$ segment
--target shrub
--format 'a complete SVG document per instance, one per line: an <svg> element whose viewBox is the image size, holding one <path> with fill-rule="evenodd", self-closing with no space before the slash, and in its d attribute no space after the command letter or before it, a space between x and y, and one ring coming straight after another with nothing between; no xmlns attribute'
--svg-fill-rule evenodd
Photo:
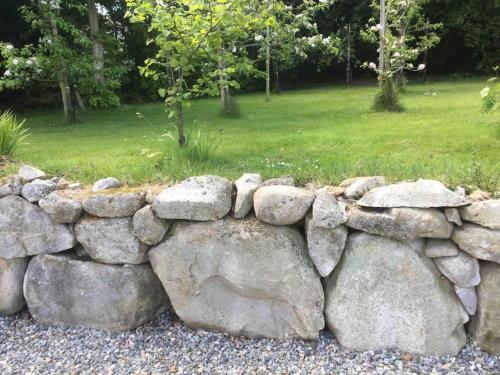
<svg viewBox="0 0 500 375"><path fill-rule="evenodd" d="M9 110L0 115L0 155L5 156L12 156L18 147L28 135L27 132L29 131L24 126L25 120L18 122L16 116Z"/></svg>
<svg viewBox="0 0 500 375"><path fill-rule="evenodd" d="M388 77L381 81L379 90L375 98L373 107L375 111L380 111L399 112L403 111L403 108L399 101L396 87L392 78Z"/></svg>

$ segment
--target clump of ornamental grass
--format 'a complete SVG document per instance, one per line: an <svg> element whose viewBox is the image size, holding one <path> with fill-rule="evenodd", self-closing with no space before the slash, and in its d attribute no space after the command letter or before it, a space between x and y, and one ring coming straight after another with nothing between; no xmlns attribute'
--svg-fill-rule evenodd
<svg viewBox="0 0 500 375"><path fill-rule="evenodd" d="M381 80L379 90L374 99L373 109L378 112L386 111L393 112L400 112L404 110L403 106L401 105L399 101L397 89L392 78L388 77Z"/></svg>
<svg viewBox="0 0 500 375"><path fill-rule="evenodd" d="M12 156L16 150L23 142L28 136L28 129L24 127L25 120L19 122L14 114L9 110L0 115L0 155L7 157L8 156Z"/></svg>

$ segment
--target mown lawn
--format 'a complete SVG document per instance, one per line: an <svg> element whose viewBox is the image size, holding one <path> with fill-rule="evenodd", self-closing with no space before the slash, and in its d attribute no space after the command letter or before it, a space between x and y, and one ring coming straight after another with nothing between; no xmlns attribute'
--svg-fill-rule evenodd
<svg viewBox="0 0 500 375"><path fill-rule="evenodd" d="M285 92L266 102L262 93L239 95L242 117L238 119L220 118L218 98L195 100L186 111L187 130L194 133L200 127L215 132L221 144L213 158L203 163L186 163L170 156L176 145L164 135L172 129L161 104L125 105L118 109L91 111L82 114L80 123L68 126L61 123L59 111L19 113L19 117L26 118L32 135L14 157L18 160L35 165L53 174L63 174L72 180L90 182L102 177L113 176L133 184L149 181L176 180L191 175L214 174L235 178L245 172L261 172L265 178L286 175L297 176L301 182L311 181L337 183L348 176L382 175L391 180L415 179L419 177L438 179L450 185L466 184L496 191L500 184L500 115L496 114L482 115L479 110L479 92L484 86L484 78L454 81L440 81L423 84L411 84L402 98L406 111L402 113L376 113L370 110L376 83L348 88L342 85ZM0 174L10 174L16 165L5 168ZM145 119L140 119L136 113L141 113Z"/></svg>

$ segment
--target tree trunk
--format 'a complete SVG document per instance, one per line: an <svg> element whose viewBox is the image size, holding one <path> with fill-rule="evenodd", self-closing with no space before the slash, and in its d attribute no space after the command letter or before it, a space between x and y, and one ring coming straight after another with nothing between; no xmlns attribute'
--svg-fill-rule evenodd
<svg viewBox="0 0 500 375"><path fill-rule="evenodd" d="M266 67L266 100L270 101L270 28L268 24L266 27L266 59L265 63ZM267 9L269 13L270 7L270 0L267 0Z"/></svg>
<svg viewBox="0 0 500 375"><path fill-rule="evenodd" d="M73 89L77 102L77 103L79 107L82 111L86 111L86 107L84 101L79 92L76 88Z"/></svg>
<svg viewBox="0 0 500 375"><path fill-rule="evenodd" d="M59 82L63 104L64 114L64 118L66 122L70 123L74 122L76 118L71 99L71 91L66 74L61 72Z"/></svg>
<svg viewBox="0 0 500 375"><path fill-rule="evenodd" d="M183 106L181 101L178 101L176 105L176 110L178 129L178 135L179 137L178 142L181 147L184 147L186 143L185 137L184 126Z"/></svg>
<svg viewBox="0 0 500 375"><path fill-rule="evenodd" d="M103 73L104 63L104 47L102 43L98 38L99 31L98 16L96 7L95 0L87 0L87 4L89 20L90 30L90 35L92 42L92 51L94 62L95 71L94 76L97 81L102 82L104 79Z"/></svg>
<svg viewBox="0 0 500 375"><path fill-rule="evenodd" d="M424 57L423 62L425 66L423 70L422 71L422 82L424 82L425 84L427 77L427 73L428 55L428 49L426 49L424 53ZM427 38L428 30L429 20L427 17L425 27L425 35Z"/></svg>
<svg viewBox="0 0 500 375"><path fill-rule="evenodd" d="M276 93L280 93L281 91L280 84L279 71L279 67L277 62L276 59L273 63L274 71L275 84L274 85L274 90Z"/></svg>
<svg viewBox="0 0 500 375"><path fill-rule="evenodd" d="M380 0L380 19L379 42L379 85L381 89L383 86L383 81L386 72L385 71L385 32L386 28L385 11L385 0Z"/></svg>
<svg viewBox="0 0 500 375"><path fill-rule="evenodd" d="M352 79L351 58L351 25L349 24L347 28L347 41L346 62L346 82L348 85L352 83Z"/></svg>

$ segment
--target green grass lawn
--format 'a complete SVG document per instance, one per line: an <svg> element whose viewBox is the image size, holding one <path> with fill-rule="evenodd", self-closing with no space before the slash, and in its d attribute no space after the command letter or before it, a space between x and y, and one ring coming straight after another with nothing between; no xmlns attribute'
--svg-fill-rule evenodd
<svg viewBox="0 0 500 375"><path fill-rule="evenodd" d="M498 113L486 115L480 113L479 92L484 86L484 79L468 79L457 81L440 81L423 84L411 84L401 100L407 111L400 113L376 113L370 110L376 83L348 88L342 85L284 92L266 103L263 93L247 94L237 97L243 113L241 119L224 119L219 116L219 102L217 98L197 100L186 111L187 132L195 132L199 127L216 132L221 144L213 158L203 163L185 163L169 157L176 144L163 135L172 129L161 104L125 105L117 109L91 111L81 114L81 122L74 125L62 125L59 111L19 113L19 117L26 119L32 135L26 144L20 147L14 158L32 164L53 174L63 174L72 180L91 182L101 177L114 176L131 184L180 179L189 175L216 174L235 179L245 172L260 172L266 178L293 174L301 182L311 181L337 183L346 177L368 175L383 175L390 180L411 180L419 177L437 179L451 185L465 184L496 191L500 183L500 142ZM9 166L1 174L11 173L16 166ZM147 120L138 119L137 112L143 114Z"/></svg>

